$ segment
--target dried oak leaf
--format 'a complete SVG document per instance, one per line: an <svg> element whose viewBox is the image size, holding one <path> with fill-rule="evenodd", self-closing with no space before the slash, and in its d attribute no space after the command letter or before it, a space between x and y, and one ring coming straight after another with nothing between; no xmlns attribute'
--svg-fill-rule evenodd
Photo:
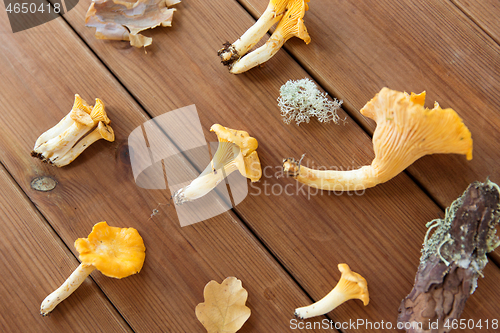
<svg viewBox="0 0 500 333"><path fill-rule="evenodd" d="M242 282L234 277L228 277L220 285L215 281L211 281L205 286L204 293L205 302L201 303L196 306L196 316L206 329L208 333L232 333L236 332L240 329L250 316L251 310L245 304L249 293L242 287Z"/></svg>
<svg viewBox="0 0 500 333"><path fill-rule="evenodd" d="M139 0L135 1L119 0L94 0L91 4L86 15L85 22L87 27L96 27L95 37L99 39L122 40L129 40L132 46L139 47L145 47L151 45L152 38L139 34L141 31L154 28L160 25L165 27L171 26L174 9L167 8L180 2L180 0Z"/></svg>

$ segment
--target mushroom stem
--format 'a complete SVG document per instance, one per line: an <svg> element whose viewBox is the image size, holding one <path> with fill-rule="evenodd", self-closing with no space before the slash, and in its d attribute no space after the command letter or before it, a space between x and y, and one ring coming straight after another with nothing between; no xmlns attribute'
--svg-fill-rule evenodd
<svg viewBox="0 0 500 333"><path fill-rule="evenodd" d="M258 48L254 51L245 56L233 64L230 69L230 73L234 74L238 74L242 73L267 61L277 53L287 40L283 36L279 31L275 31L275 32L269 39L265 44Z"/></svg>
<svg viewBox="0 0 500 333"><path fill-rule="evenodd" d="M240 153L230 162L223 166L222 168L216 166L221 163L217 161L218 157L216 152L214 158L203 172L187 186L175 192L172 197L175 204L180 205L186 202L195 200L205 195L213 189L225 178L234 171L239 170L238 163L244 165L242 158L242 154ZM236 148L234 144L224 142L220 142L218 152L226 149L227 147Z"/></svg>
<svg viewBox="0 0 500 333"><path fill-rule="evenodd" d="M58 136L59 135L68 129L74 122L70 117L71 111L59 122L59 123L52 128L43 133L37 140L35 144L35 148L33 149L37 149L38 147L54 137Z"/></svg>
<svg viewBox="0 0 500 333"><path fill-rule="evenodd" d="M358 299L362 301L365 306L369 303L369 295L366 280L360 275L358 273L352 272L347 264L339 264L338 267L342 274L341 278L333 290L320 300L313 304L305 307L297 308L295 311L295 316L300 319L305 319L321 315L331 311L344 302L353 299Z"/></svg>
<svg viewBox="0 0 500 333"><path fill-rule="evenodd" d="M332 290L327 295L317 302L308 306L295 309L295 316L299 319L305 319L325 314L333 310L341 304L348 300L348 299L344 293L338 291L338 285Z"/></svg>
<svg viewBox="0 0 500 333"><path fill-rule="evenodd" d="M109 141L114 141L114 133L110 126L105 125L103 122L100 122L97 128L83 138L72 148L66 154L54 161L54 165L61 167L66 165L70 163L75 159L89 146L95 142L103 138Z"/></svg>
<svg viewBox="0 0 500 333"><path fill-rule="evenodd" d="M53 163L59 158L65 155L74 145L77 141L90 131L95 124L89 115L85 114L81 111L73 111L70 117L74 120L72 125L62 133L39 146L34 151L40 158L51 163Z"/></svg>
<svg viewBox="0 0 500 333"><path fill-rule="evenodd" d="M42 134L37 140L35 144L35 151L40 146L49 140L60 135L68 129L69 129L72 124L74 124L74 121L71 116L74 110L78 110L83 111L87 113L91 113L90 108L86 102L76 93L74 104L72 109L59 123Z"/></svg>
<svg viewBox="0 0 500 333"><path fill-rule="evenodd" d="M229 65L247 53L251 48L255 46L258 42L267 32L273 25L279 22L285 12L282 8L279 8L271 2L263 13L253 26L248 29L239 39L232 44L227 43L224 48L218 51L218 53L224 65Z"/></svg>
<svg viewBox="0 0 500 333"><path fill-rule="evenodd" d="M57 289L45 298L42 303L40 310L40 314L44 316L48 315L57 305L73 293L83 282L91 273L95 268L93 265L83 264L82 262L75 270L63 284Z"/></svg>
<svg viewBox="0 0 500 333"><path fill-rule="evenodd" d="M324 190L339 191L355 191L373 187L379 183L375 170L372 166L364 166L358 169L345 171L331 170L315 170L303 166L293 158L288 158L283 161L283 172L294 178L298 181L312 187Z"/></svg>

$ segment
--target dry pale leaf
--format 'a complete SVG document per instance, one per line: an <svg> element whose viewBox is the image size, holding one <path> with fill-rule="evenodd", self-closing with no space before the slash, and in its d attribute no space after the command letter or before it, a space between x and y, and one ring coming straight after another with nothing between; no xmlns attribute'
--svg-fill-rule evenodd
<svg viewBox="0 0 500 333"><path fill-rule="evenodd" d="M196 310L196 316L206 329L208 333L232 333L236 332L240 329L250 316L251 310L245 304L249 293L243 288L241 280L234 277L228 277L220 285L215 281L211 281L205 286L204 293L205 302L197 305Z"/></svg>
<svg viewBox="0 0 500 333"><path fill-rule="evenodd" d="M179 0L94 0L88 10L85 21L87 26L96 28L95 36L99 39L122 40L129 40L132 46L139 47L145 47L151 45L153 39L142 35L139 32L159 26L171 26L174 9L167 8L180 2Z"/></svg>

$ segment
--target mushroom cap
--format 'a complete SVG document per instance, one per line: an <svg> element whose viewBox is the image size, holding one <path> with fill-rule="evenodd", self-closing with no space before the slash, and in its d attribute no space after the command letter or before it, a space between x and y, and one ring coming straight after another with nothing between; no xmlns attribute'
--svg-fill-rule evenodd
<svg viewBox="0 0 500 333"><path fill-rule="evenodd" d="M142 238L136 229L132 228L121 228L108 226L106 222L100 222L95 224L88 238L80 238L75 241L75 247L80 254L79 257L83 264L93 265L106 276L120 279L139 272L143 265L145 257L145 247Z"/></svg>
<svg viewBox="0 0 500 333"><path fill-rule="evenodd" d="M349 299L360 299L366 307L369 302L369 295L366 280L362 276L357 273L351 271L350 267L346 264L339 264L338 267L339 271L342 273L341 278L336 287L339 292L343 292L344 294L349 296Z"/></svg>
<svg viewBox="0 0 500 333"><path fill-rule="evenodd" d="M249 135L246 131L241 131L227 128L218 124L215 124L209 129L217 134L219 142L229 142L238 146L241 152L243 163L238 163L238 169L241 174L253 182L258 181L262 175L261 164L256 150L258 146L257 140Z"/></svg>
<svg viewBox="0 0 500 333"><path fill-rule="evenodd" d="M100 99L96 98L96 102L90 114L91 118L96 122L102 121L106 124L110 124L110 119L108 118L106 113L104 104Z"/></svg>
<svg viewBox="0 0 500 333"><path fill-rule="evenodd" d="M244 160L244 164L245 168L244 173L241 167L239 170L241 174L247 178L248 178L253 182L259 181L262 175L262 171L260 161L258 155L256 151L254 151L247 156L243 158Z"/></svg>
<svg viewBox="0 0 500 333"><path fill-rule="evenodd" d="M81 95L75 94L75 99L74 104L72 110L80 110L85 112L88 114L90 114L92 109L92 107L88 105L88 103L79 96Z"/></svg>
<svg viewBox="0 0 500 333"><path fill-rule="evenodd" d="M276 14L278 15L282 13L285 9L290 0L270 0L270 1L269 5L273 7Z"/></svg>
<svg viewBox="0 0 500 333"><path fill-rule="evenodd" d="M286 12L276 28L275 32L280 33L286 41L287 40L292 37L297 37L303 40L307 44L309 44L311 40L304 23L303 18L308 7L307 3L310 0L290 0L287 5Z"/></svg>
<svg viewBox="0 0 500 333"><path fill-rule="evenodd" d="M108 141L113 142L115 138L114 132L111 126L105 124L104 122L100 121L97 128L99 132L103 138L104 139Z"/></svg>
<svg viewBox="0 0 500 333"><path fill-rule="evenodd" d="M256 139L252 137L245 131L241 131L232 129L222 126L218 124L214 124L209 131L213 131L218 137L219 142L230 142L236 144L240 149L242 153L245 158L247 156L257 149L258 143Z"/></svg>
<svg viewBox="0 0 500 333"><path fill-rule="evenodd" d="M433 109L424 108L425 93L409 95L405 93L384 88L360 110L361 114L376 121L377 126L374 132L373 139L375 158L372 163L372 167L376 170L379 181L384 182L390 179L402 171L422 156L430 154L447 153L465 154L468 160L472 159L472 140L470 132L456 112L452 108L442 109L436 102Z"/></svg>
<svg viewBox="0 0 500 333"><path fill-rule="evenodd" d="M70 114L71 119L74 120L77 126L83 126L90 127L94 126L94 122L90 115L84 111L78 108L73 108Z"/></svg>

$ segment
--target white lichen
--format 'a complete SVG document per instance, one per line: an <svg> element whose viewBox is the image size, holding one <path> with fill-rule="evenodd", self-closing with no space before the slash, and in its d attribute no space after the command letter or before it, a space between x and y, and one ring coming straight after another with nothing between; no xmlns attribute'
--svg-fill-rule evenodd
<svg viewBox="0 0 500 333"><path fill-rule="evenodd" d="M285 123L290 124L293 120L298 125L303 122L309 123L311 117L317 117L318 121L326 123L332 121L337 124L340 119L337 113L341 106L342 102L336 99L332 100L328 99L327 94L320 91L312 80L308 79L303 79L299 80L290 80L283 85L280 89L280 96L278 99L278 104L281 110L281 114Z"/></svg>

